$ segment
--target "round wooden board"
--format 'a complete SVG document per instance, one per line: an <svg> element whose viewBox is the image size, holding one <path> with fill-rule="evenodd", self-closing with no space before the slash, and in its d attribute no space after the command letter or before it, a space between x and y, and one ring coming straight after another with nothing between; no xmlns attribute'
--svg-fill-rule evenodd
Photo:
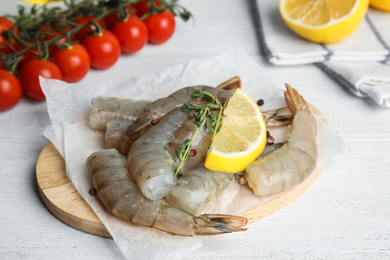
<svg viewBox="0 0 390 260"><path fill-rule="evenodd" d="M77 229L93 234L105 237L111 237L111 236L100 220L91 208L78 192L72 182L66 174L65 162L61 155L50 141L42 151L37 161L36 170L39 192L44 204L52 214L65 223ZM249 223L254 222L268 216L292 202L310 187L321 173L322 167L310 175L306 181L300 185L288 191L279 194L269 201L263 204L239 214L247 218ZM310 106L312 113L318 118L326 123L326 121L322 114L314 107Z"/></svg>

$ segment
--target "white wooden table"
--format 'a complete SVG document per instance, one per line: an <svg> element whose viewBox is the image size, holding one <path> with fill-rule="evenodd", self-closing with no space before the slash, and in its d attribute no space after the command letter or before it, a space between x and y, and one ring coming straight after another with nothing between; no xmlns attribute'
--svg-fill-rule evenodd
<svg viewBox="0 0 390 260"><path fill-rule="evenodd" d="M282 85L285 81L298 88L302 95L319 109L327 119L330 125L346 142L346 151L328 165L311 188L295 201L276 213L251 225L248 231L236 234L239 242L231 241L231 237L224 239L208 239L204 246L185 259L325 259L390 259L390 110L377 107L374 103L355 97L314 66L280 67L268 65L261 53L255 27L252 1L234 0L180 0L194 15L195 19L187 23L179 21L173 38L165 44L158 46L148 46L136 55L122 56L116 66L104 71L90 71L84 80L111 79L161 71L173 65L182 63L194 58L213 56L238 46L260 63L267 65L266 69L273 82ZM24 97L16 107L0 114L0 230L0 259L124 259L113 240L85 233L66 225L49 213L40 200L35 175L35 165L40 152L48 141L40 134L42 129L50 124L45 102L36 102ZM22 1L0 1L0 14L16 13L16 6Z"/></svg>

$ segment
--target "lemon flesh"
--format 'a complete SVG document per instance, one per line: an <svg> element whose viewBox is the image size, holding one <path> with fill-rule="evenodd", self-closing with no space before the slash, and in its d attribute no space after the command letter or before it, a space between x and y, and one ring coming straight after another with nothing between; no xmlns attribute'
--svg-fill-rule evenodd
<svg viewBox="0 0 390 260"><path fill-rule="evenodd" d="M371 6L378 9L383 11L390 12L390 0L370 0L370 6Z"/></svg>
<svg viewBox="0 0 390 260"><path fill-rule="evenodd" d="M333 43L342 40L354 32L364 17L368 9L369 0L280 0L279 4L279 8L282 18L290 29L303 38L313 42L322 43Z"/></svg>
<svg viewBox="0 0 390 260"><path fill-rule="evenodd" d="M207 155L205 163L205 167L211 170L226 173L233 173L243 171L247 165L257 159L264 149L266 142L266 130L264 121L260 110L256 103L245 93L241 89L237 89L229 101L224 113L221 129L215 136Z"/></svg>

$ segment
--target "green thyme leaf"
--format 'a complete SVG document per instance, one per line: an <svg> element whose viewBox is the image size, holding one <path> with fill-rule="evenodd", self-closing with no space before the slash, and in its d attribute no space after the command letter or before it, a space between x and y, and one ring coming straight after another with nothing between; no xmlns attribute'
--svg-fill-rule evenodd
<svg viewBox="0 0 390 260"><path fill-rule="evenodd" d="M213 132L214 130L213 125L212 127L212 123L209 117L206 122L206 127L207 127L209 131Z"/></svg>
<svg viewBox="0 0 390 260"><path fill-rule="evenodd" d="M220 108L220 106L214 103L211 103L207 105L211 108L218 109Z"/></svg>
<svg viewBox="0 0 390 260"><path fill-rule="evenodd" d="M194 91L194 93L192 95L193 98L197 98L203 95L203 92L201 90L198 90Z"/></svg>

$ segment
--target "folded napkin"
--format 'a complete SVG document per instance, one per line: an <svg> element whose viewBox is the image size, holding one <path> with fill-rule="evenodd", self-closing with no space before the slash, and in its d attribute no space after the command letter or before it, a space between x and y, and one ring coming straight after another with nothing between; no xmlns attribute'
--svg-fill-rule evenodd
<svg viewBox="0 0 390 260"><path fill-rule="evenodd" d="M340 42L331 44L320 44L307 41L298 36L287 27L282 19L278 9L279 1L260 0L256 0L257 6L259 34L263 50L267 56L270 62L276 65L295 65L315 63L329 75L333 77L359 97L369 97L379 105L390 107L390 92L389 88L390 80L390 13L383 12L370 8L365 18L354 33L347 38Z"/></svg>
<svg viewBox="0 0 390 260"><path fill-rule="evenodd" d="M368 97L381 106L386 107L390 107L390 65L388 64L376 62L361 63L343 62L336 62L330 61L323 63L316 63L316 65L325 71L329 75L356 95L360 97Z"/></svg>

